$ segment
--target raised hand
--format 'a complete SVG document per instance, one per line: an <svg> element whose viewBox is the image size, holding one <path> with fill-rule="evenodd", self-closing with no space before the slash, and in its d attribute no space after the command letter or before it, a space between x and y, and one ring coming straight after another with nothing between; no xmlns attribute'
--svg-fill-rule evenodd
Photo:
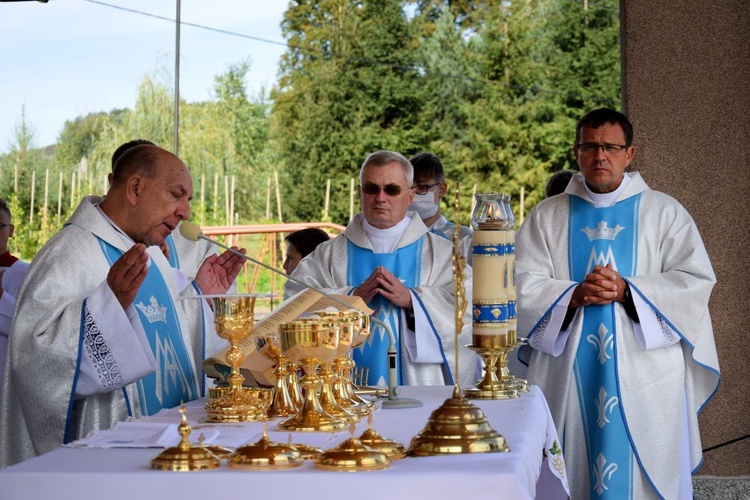
<svg viewBox="0 0 750 500"><path fill-rule="evenodd" d="M124 309L131 305L148 272L147 262L149 258L146 252L146 246L138 242L126 252L113 264L108 273L107 278L107 284L114 294L118 301Z"/></svg>
<svg viewBox="0 0 750 500"><path fill-rule="evenodd" d="M238 275L245 261L244 258L230 251L226 251L219 255L213 255L204 260L196 275L195 282L203 294L224 294L230 287ZM246 254L246 248L239 249L236 245L232 250L239 251L242 255Z"/></svg>

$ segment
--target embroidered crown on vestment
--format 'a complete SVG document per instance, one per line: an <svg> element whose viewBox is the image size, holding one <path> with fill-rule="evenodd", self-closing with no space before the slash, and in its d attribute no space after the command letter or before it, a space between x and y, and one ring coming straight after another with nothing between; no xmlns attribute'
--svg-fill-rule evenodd
<svg viewBox="0 0 750 500"><path fill-rule="evenodd" d="M150 305L147 305L140 301L136 306L146 317L149 323L159 322L160 321L165 323L167 322L166 315L167 307L159 305L157 300L153 294L150 298Z"/></svg>
<svg viewBox="0 0 750 500"><path fill-rule="evenodd" d="M581 229L588 237L590 241L605 239L606 240L615 240L617 234L625 228L624 226L618 225L613 228L609 228L606 221L600 221L597 225L596 229L592 229L588 227Z"/></svg>

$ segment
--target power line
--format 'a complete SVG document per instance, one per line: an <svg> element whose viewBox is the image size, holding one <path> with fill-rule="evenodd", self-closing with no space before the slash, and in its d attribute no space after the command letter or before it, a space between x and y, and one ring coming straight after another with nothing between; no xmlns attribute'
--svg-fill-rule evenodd
<svg viewBox="0 0 750 500"><path fill-rule="evenodd" d="M191 26L200 29L253 40L286 47L290 46L287 43L270 40L241 33L234 32L222 29L206 26L184 21L181 21L181 25ZM129 8L124 7L96 0L83 0L87 2L124 11L174 23L175 19Z"/></svg>

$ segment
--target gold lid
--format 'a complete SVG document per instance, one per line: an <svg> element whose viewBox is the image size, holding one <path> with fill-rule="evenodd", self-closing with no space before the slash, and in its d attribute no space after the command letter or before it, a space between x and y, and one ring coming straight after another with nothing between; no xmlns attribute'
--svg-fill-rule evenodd
<svg viewBox="0 0 750 500"><path fill-rule="evenodd" d="M185 450L180 446L165 449L151 461L151 468L156 470L179 471L207 470L219 467L221 459L205 448L201 447L189 447Z"/></svg>
<svg viewBox="0 0 750 500"><path fill-rule="evenodd" d="M181 422L178 427L178 431L181 436L181 441L179 445L165 449L161 453L151 460L151 468L156 470L179 471L206 470L219 467L220 463L220 459L211 452L202 446L194 447L190 444L188 437L191 431L191 428L187 421L185 408L183 404L179 410L181 414Z"/></svg>
<svg viewBox="0 0 750 500"><path fill-rule="evenodd" d="M336 471L367 471L384 469L390 467L390 460L384 452L376 449L365 446L356 437L351 437L335 448L325 452L318 457L315 462L315 467L323 470Z"/></svg>
<svg viewBox="0 0 750 500"><path fill-rule="evenodd" d="M254 444L243 446L237 449L229 458L229 466L233 468L242 469L256 469L275 470L295 468L302 464L303 460L299 451L291 446L275 442L269 441L264 425L264 433L261 439Z"/></svg>
<svg viewBox="0 0 750 500"><path fill-rule="evenodd" d="M406 455L405 447L401 443L382 437L378 432L371 428L368 428L360 437L360 442L364 445L384 452L390 460L398 460L404 458Z"/></svg>

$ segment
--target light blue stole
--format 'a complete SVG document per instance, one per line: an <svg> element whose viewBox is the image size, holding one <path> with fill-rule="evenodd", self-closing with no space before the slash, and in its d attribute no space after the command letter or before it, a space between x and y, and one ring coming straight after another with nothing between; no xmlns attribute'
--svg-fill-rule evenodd
<svg viewBox="0 0 750 500"><path fill-rule="evenodd" d="M361 248L347 240L347 284L356 287L366 280L379 265L390 270L408 288L413 288L420 284L423 238L392 253L374 253L371 249ZM372 323L372 332L366 343L355 350L353 356L357 366L369 368L367 384L372 385L388 380L387 350L390 344L389 335L382 326ZM390 302L378 293L367 306L374 309L377 319L388 324L396 339L396 347L399 353L397 363L398 385L403 385L403 378L401 362L401 309Z"/></svg>
<svg viewBox="0 0 750 500"><path fill-rule="evenodd" d="M607 305L590 305L583 308L583 327L575 361L574 370L586 438L590 478L590 498L604 498L619 499L632 497L631 485L634 472L633 450L622 410L616 359L617 337L615 318L615 303ZM613 207L597 208L575 196L570 196L569 216L568 255L571 280L581 283L594 266L610 264L623 277L633 276L637 263L638 214L640 199L639 195L617 203Z"/></svg>
<svg viewBox="0 0 750 500"><path fill-rule="evenodd" d="M172 408L199 397L198 386L188 353L188 349L182 337L180 325L169 290L157 265L152 262L145 279L139 290L133 303L138 315L157 363L157 371L142 378L136 384L141 410L144 415L152 415L165 408ZM99 238L100 245L111 266L121 257L123 252Z"/></svg>

